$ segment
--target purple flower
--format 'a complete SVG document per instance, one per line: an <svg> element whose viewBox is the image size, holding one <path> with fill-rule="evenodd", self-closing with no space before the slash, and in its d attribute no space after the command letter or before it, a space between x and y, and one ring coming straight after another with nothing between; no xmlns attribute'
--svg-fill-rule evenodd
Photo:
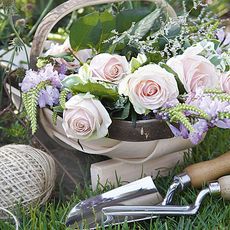
<svg viewBox="0 0 230 230"><path fill-rule="evenodd" d="M207 113L210 117L210 120L217 117L219 112L226 112L226 108L230 107L229 106L229 102L225 101L222 101L216 98L211 98L211 96L202 94L204 95L199 97L195 98L189 102L188 101L185 103L195 106L200 109Z"/></svg>
<svg viewBox="0 0 230 230"><path fill-rule="evenodd" d="M217 30L216 35L218 40L220 41L220 45L217 49L217 53L220 54L222 53L222 47L224 47L230 44L230 33L225 31L224 31L223 27L222 29Z"/></svg>
<svg viewBox="0 0 230 230"><path fill-rule="evenodd" d="M216 35L218 39L221 43L221 45L225 46L230 44L230 32L226 32L223 28L218 30L217 29Z"/></svg>
<svg viewBox="0 0 230 230"><path fill-rule="evenodd" d="M26 74L23 80L19 85L21 88L22 92L26 93L27 92L31 89L36 87L42 80L42 79L38 72L34 71L30 69L26 71Z"/></svg>
<svg viewBox="0 0 230 230"><path fill-rule="evenodd" d="M208 131L208 124L206 120L201 119L193 125L193 129L194 127L195 131L191 132L188 137L189 137L190 141L194 144L198 144L202 139L204 133Z"/></svg>
<svg viewBox="0 0 230 230"><path fill-rule="evenodd" d="M228 118L222 120L218 120L216 123L216 125L217 127L225 129L230 129L230 119L226 119Z"/></svg>
<svg viewBox="0 0 230 230"><path fill-rule="evenodd" d="M23 80L19 85L21 88L22 92L26 93L27 92L31 89L35 88L40 82L45 81L50 81L51 85L57 88L61 88L61 79L58 73L53 67L51 64L49 64L47 65L39 71L34 71L30 69L31 70L26 71L26 74Z"/></svg>
<svg viewBox="0 0 230 230"><path fill-rule="evenodd" d="M170 124L168 124L170 129L171 129L171 130L175 137L181 136L185 139L189 138L188 137L188 131L184 125L180 123L179 129L174 126Z"/></svg>
<svg viewBox="0 0 230 230"><path fill-rule="evenodd" d="M59 74L63 74L62 75L66 74L67 70L67 68L65 64L61 64L60 67Z"/></svg>
<svg viewBox="0 0 230 230"><path fill-rule="evenodd" d="M161 107L166 108L170 108L176 106L179 102L177 98L172 98L168 99L168 101Z"/></svg>
<svg viewBox="0 0 230 230"><path fill-rule="evenodd" d="M56 104L58 104L59 98L59 93L58 89L51 86L46 86L46 89L45 90L41 90L40 93L38 101L38 104L40 108L44 108L47 105L51 106L51 107Z"/></svg>
<svg viewBox="0 0 230 230"><path fill-rule="evenodd" d="M58 73L51 64L49 64L47 65L39 71L39 74L40 76L43 80L44 81L48 80L52 82L50 83L55 87L60 88L61 86L61 81Z"/></svg>

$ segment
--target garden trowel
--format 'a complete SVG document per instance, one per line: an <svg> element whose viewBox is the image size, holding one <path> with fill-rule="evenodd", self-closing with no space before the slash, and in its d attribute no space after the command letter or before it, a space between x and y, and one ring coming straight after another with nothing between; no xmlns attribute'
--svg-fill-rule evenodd
<svg viewBox="0 0 230 230"><path fill-rule="evenodd" d="M189 205L185 206L177 205L167 205L143 206L115 206L107 207L103 208L102 212L106 217L107 225L109 220L112 224L113 217L124 216L126 217L131 216L133 217L143 215L147 216L151 216L152 218L160 216L174 216L191 215L196 215L204 198L209 194L217 195L221 195L225 200L230 200L230 175L220 177L217 181L210 182L208 186L199 192L194 204Z"/></svg>
<svg viewBox="0 0 230 230"><path fill-rule="evenodd" d="M215 159L194 164L185 168L184 172L174 177L174 181L169 188L163 201L154 184L150 176L110 191L101 195L89 199L81 202L72 209L68 215L66 225L70 227L84 229L94 229L100 226L106 226L112 224L117 224L125 222L133 222L152 218L152 216L142 212L138 212L134 215L104 215L101 209L109 211L105 208L107 207L115 206L119 212L119 207L129 209L129 206L140 206L157 204L160 206L171 204L175 193L178 189L182 190L189 185L191 185L196 188L200 187L205 183L215 180L222 176L230 173L230 152L228 152ZM151 200L151 195L154 199Z"/></svg>
<svg viewBox="0 0 230 230"><path fill-rule="evenodd" d="M149 176L133 182L117 188L97 196L93 197L81 202L74 206L68 215L67 218L66 224L68 227L80 229L88 229L92 226L96 226L97 224L101 224L102 218L102 214L101 212L103 207L114 205L139 205L143 204L147 205L159 203L163 200L156 188L151 177Z"/></svg>

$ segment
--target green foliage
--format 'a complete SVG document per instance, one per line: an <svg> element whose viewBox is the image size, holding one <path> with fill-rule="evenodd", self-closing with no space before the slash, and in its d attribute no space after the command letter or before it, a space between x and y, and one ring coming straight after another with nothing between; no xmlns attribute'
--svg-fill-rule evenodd
<svg viewBox="0 0 230 230"><path fill-rule="evenodd" d="M226 119L224 118L230 119L230 112L219 112L218 116L219 116L220 119Z"/></svg>
<svg viewBox="0 0 230 230"><path fill-rule="evenodd" d="M16 118L10 113L5 113L5 114L1 116L0 123L0 145L3 144L15 143L24 144L28 143L28 142L30 138L28 131L30 129L28 129L21 125L19 121L14 119ZM22 113L21 115L17 115L21 118L23 117Z"/></svg>
<svg viewBox="0 0 230 230"><path fill-rule="evenodd" d="M127 102L125 105L124 109L118 113L117 113L114 115L113 116L114 119L120 119L124 120L128 118L130 113L131 106L130 102Z"/></svg>
<svg viewBox="0 0 230 230"><path fill-rule="evenodd" d="M140 39L146 35L151 31L157 31L160 27L159 18L162 12L159 8L154 11L150 13L148 8L142 8L138 9L131 9L122 11L115 16L107 11L102 12L104 13L96 12L92 13L84 16L75 21L72 26L70 32L70 39L71 47L76 50L88 48L93 48L100 52L105 52L109 47L110 42L101 42L110 39L113 35L112 31L114 30L118 32L125 32L121 36L117 38L110 50L114 51L116 47L117 48L121 48L120 44L124 47L127 42L127 36L136 36ZM129 17L127 16L132 15ZM78 35L81 34L81 36Z"/></svg>
<svg viewBox="0 0 230 230"><path fill-rule="evenodd" d="M32 134L33 134L36 132L37 128L37 101L38 103L39 94L42 89L46 89L45 88L48 84L49 86L49 82L45 81L38 84L36 88L32 89L26 93L22 93L22 98L28 118L31 124Z"/></svg>
<svg viewBox="0 0 230 230"><path fill-rule="evenodd" d="M132 39L132 37L137 39L140 40L150 32L151 30L154 31L158 30L160 26L159 19L160 16L162 12L161 9L156 9L156 10L152 12L136 23L131 26L128 30L123 33L114 40L110 50L114 52L116 50L124 49L124 48L130 41L130 36Z"/></svg>
<svg viewBox="0 0 230 230"><path fill-rule="evenodd" d="M223 101L227 101L230 102L230 95L226 93L221 93L223 94L218 94L213 96L213 98L217 98L219 100L225 102Z"/></svg>
<svg viewBox="0 0 230 230"><path fill-rule="evenodd" d="M141 8L133 9L129 9L123 10L116 15L116 29L118 33L122 33L123 32L131 27L133 23L135 23L139 21L149 14L150 12L151 14L151 8L143 7L139 7Z"/></svg>
<svg viewBox="0 0 230 230"><path fill-rule="evenodd" d="M109 101L102 101L103 104L107 110L110 115L111 118L114 119L119 119L124 120L129 118L131 109L131 104L127 97L120 96L117 100L113 102Z"/></svg>
<svg viewBox="0 0 230 230"><path fill-rule="evenodd" d="M74 50L78 50L88 48L94 47L94 48L98 49L101 41L108 38L111 32L111 30L115 29L115 23L114 18L112 14L106 11L102 13L96 12L92 13L78 19L72 26L70 32L70 42L71 46ZM78 35L80 34L81 36Z"/></svg>
<svg viewBox="0 0 230 230"><path fill-rule="evenodd" d="M53 111L52 116L52 121L55 126L57 122L57 119L58 115L56 111Z"/></svg>
<svg viewBox="0 0 230 230"><path fill-rule="evenodd" d="M74 94L82 93L86 93L88 92L97 97L101 100L106 99L110 101L116 101L119 97L118 91L117 91L116 87L109 84L100 82L101 83L93 82L88 82L84 83L78 76L74 75L71 77L69 77L63 80L62 82L63 86L70 90Z"/></svg>
<svg viewBox="0 0 230 230"><path fill-rule="evenodd" d="M193 133L194 129L190 120L185 114L185 111L193 112L194 113L190 116L193 117L197 117L202 118L208 120L210 119L208 115L200 109L194 106L185 104L180 104L180 103L174 107L168 109L164 109L163 111L167 111L169 113L170 121L171 122L179 122L183 124L191 133L192 131Z"/></svg>
<svg viewBox="0 0 230 230"><path fill-rule="evenodd" d="M69 90L65 89L64 89L60 92L60 96L59 98L60 106L63 108L61 109L65 109L66 98L69 93Z"/></svg>

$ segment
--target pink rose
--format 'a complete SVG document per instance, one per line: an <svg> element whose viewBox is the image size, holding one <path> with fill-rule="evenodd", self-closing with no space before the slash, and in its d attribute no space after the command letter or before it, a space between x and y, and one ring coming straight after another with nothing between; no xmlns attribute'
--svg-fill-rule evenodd
<svg viewBox="0 0 230 230"><path fill-rule="evenodd" d="M92 50L90 49L86 49L80 50L76 52L73 50L72 50L69 39L68 37L63 44L57 44L51 45L51 47L45 54L45 56L51 55L52 56L57 56L64 55L70 53L70 51L73 52L76 58L75 60L71 62L67 62L65 59L61 58L55 58L56 61L60 64L64 64L69 69L74 69L80 67L80 62L83 63L85 63L88 59L92 57Z"/></svg>
<svg viewBox="0 0 230 230"><path fill-rule="evenodd" d="M61 44L55 43L57 44L52 43L49 49L46 51L45 56L50 56L48 55L55 56L69 53L69 50L71 50L71 46L70 44L69 37L68 37L63 44Z"/></svg>
<svg viewBox="0 0 230 230"><path fill-rule="evenodd" d="M225 72L227 73L223 73L221 74L219 80L220 78L220 84L221 90L222 90L227 93L230 94L230 72Z"/></svg>
<svg viewBox="0 0 230 230"><path fill-rule="evenodd" d="M99 80L109 82L115 82L115 83L122 79L127 73L129 68L128 62L124 56L114 55L113 55L106 53L102 53L98 55L97 55L92 59L90 64L90 68L93 73L93 77L97 80Z"/></svg>
<svg viewBox="0 0 230 230"><path fill-rule="evenodd" d="M175 100L179 94L179 93L176 81L173 75L166 71L166 70L155 64L151 64L141 67L133 73L127 76L120 82L119 87L119 93L129 97L130 102L133 104L135 111L139 114L143 114L149 110L154 110L159 108L163 106L167 102Z"/></svg>
<svg viewBox="0 0 230 230"><path fill-rule="evenodd" d="M99 100L95 99L94 96L89 94L82 95L84 94L79 94L72 97L67 101L65 105L65 109L63 113L63 121L62 125L68 138L81 139L96 139L101 138L107 135L108 131L108 127L110 126L111 122L110 116L104 107Z"/></svg>
<svg viewBox="0 0 230 230"><path fill-rule="evenodd" d="M193 53L189 54L187 51L185 54L176 56L177 57L173 57L167 61L167 65L171 67L178 75L179 78L183 84L186 91L189 92L195 92L197 88L213 88L217 87L218 82L218 78L216 69L214 65L207 59L199 55Z"/></svg>

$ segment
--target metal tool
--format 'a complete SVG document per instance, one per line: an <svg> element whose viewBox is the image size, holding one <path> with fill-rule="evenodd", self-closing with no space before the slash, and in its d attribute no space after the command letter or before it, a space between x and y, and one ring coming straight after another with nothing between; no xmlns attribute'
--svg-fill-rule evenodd
<svg viewBox="0 0 230 230"><path fill-rule="evenodd" d="M197 188L201 187L204 183L215 180L223 175L230 174L230 152L228 152L215 159L194 164L187 167L182 174L175 176L172 184L169 188L164 199L162 203L160 203L162 200L155 199L151 204L159 204L164 205L172 203L173 197L177 190L182 190L189 185ZM67 218L67 226L73 227L76 226L82 226L84 222L88 223L88 228L94 229L99 225L103 223L105 224L105 220L102 212L102 208L115 205L125 205L121 202L126 200L126 205L133 205L134 199L130 198L122 187L115 191L107 192L110 194L108 199L103 197L107 197L107 193L97 196L81 202L74 207L70 212ZM125 221L132 222L151 218L151 216L147 215L131 216L131 215L126 218L123 217L113 218L113 223L121 223ZM132 186L132 190L135 194L136 200L141 201L140 197L145 194L142 186L139 181L131 182ZM154 189L153 193L159 194L151 178L150 180L153 185ZM149 199L147 205L151 205ZM108 220L108 224L112 222ZM125 198L122 200L123 195ZM144 205L144 203L138 203Z"/></svg>
<svg viewBox="0 0 230 230"><path fill-rule="evenodd" d="M98 223L101 224L101 217L103 216L101 212L102 208L108 206L119 204L126 205L131 204L135 205L142 204L153 204L161 202L163 200L157 189L154 184L152 178L149 176L144 178L112 190L100 195L93 197L81 202L74 206L70 212L67 217L66 225L75 228L86 228L86 224L88 229L90 226L94 226Z"/></svg>
<svg viewBox="0 0 230 230"><path fill-rule="evenodd" d="M165 216L191 215L195 215L198 211L203 200L208 194L221 194L222 197L227 200L230 200L230 175L220 178L218 181L209 183L208 187L202 190L198 195L194 204L188 206L170 205L143 206L119 206L105 207L102 211L107 218L105 222L108 225L109 220L112 224L113 217L122 216L131 216L133 217L143 215L152 217Z"/></svg>

